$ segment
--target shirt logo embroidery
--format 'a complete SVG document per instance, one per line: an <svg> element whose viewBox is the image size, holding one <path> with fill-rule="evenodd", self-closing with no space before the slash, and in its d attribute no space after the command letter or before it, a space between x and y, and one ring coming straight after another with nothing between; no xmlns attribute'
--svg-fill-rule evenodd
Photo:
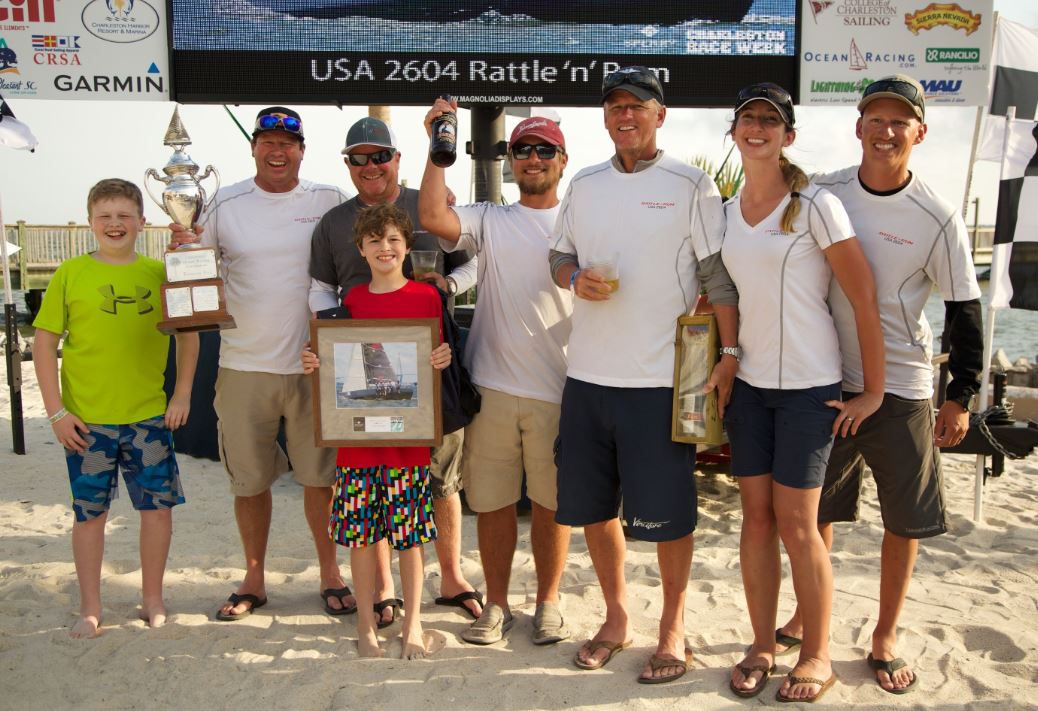
<svg viewBox="0 0 1038 711"><path fill-rule="evenodd" d="M113 285L108 285L98 287L98 292L102 295L103 299L100 309L104 312L117 315L118 304L137 304L137 315L144 315L155 309L147 300L153 293L148 288L136 286L136 297L126 296L116 296Z"/></svg>

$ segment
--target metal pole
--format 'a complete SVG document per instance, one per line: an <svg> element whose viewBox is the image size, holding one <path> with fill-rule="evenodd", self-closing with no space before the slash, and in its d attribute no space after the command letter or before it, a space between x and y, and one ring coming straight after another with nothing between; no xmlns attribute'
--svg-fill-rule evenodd
<svg viewBox="0 0 1038 711"><path fill-rule="evenodd" d="M26 452L21 391L21 351L18 340L17 321L17 313L13 298L7 248L6 233L3 220L2 205L0 203L0 255L5 283L4 295L5 331L5 359L10 398L13 449L16 454L24 455Z"/></svg>
<svg viewBox="0 0 1038 711"><path fill-rule="evenodd" d="M475 202L484 202L501 203L502 198L501 193L502 178L501 163L506 153L505 130L505 113L502 105L472 107L471 112L471 131L472 137L467 151L473 160L475 179Z"/></svg>

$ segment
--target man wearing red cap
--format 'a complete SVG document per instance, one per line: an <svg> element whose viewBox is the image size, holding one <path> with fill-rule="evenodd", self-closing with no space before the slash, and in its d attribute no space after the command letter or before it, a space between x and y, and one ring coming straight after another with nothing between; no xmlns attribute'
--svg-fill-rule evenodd
<svg viewBox="0 0 1038 711"><path fill-rule="evenodd" d="M533 510L531 536L537 579L537 601L532 634L534 644L551 644L570 637L559 608L558 590L569 542L570 528L556 523L556 471L553 452L565 374L572 299L568 291L553 284L546 268L550 236L559 208L557 188L568 159L563 135L557 124L541 116L519 122L509 141L509 161L521 194L517 205L486 204L448 208L444 170L428 161L420 190L419 213L422 224L438 237L446 250L469 249L479 254L478 285L479 296L464 361L482 395L482 408L466 430L462 466L467 503L478 515L479 548L487 586L487 603L481 616L460 636L469 643L486 645L499 641L514 623L507 597L517 533L516 503L520 500L524 472ZM435 118L458 107L438 98L424 120L428 133Z"/></svg>

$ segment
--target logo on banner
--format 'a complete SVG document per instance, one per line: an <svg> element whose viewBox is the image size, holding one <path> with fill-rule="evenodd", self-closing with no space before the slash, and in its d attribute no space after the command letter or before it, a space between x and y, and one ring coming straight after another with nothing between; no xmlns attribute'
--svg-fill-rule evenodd
<svg viewBox="0 0 1038 711"><path fill-rule="evenodd" d="M868 66L863 56L858 48L854 38L852 37L850 45L850 55L848 63L849 70L857 71L866 70Z"/></svg>
<svg viewBox="0 0 1038 711"><path fill-rule="evenodd" d="M32 47L34 51L33 58L34 63L38 65L61 66L78 66L82 63L78 55L80 48L80 36L38 35L31 35Z"/></svg>
<svg viewBox="0 0 1038 711"><path fill-rule="evenodd" d="M840 17L843 25L848 26L889 26L898 13L897 7L891 4L891 0L809 0L813 18L817 24L819 16L835 7L835 15Z"/></svg>
<svg viewBox="0 0 1038 711"><path fill-rule="evenodd" d="M920 80L920 84L923 86L924 92L927 97L936 96L954 96L959 94L963 83L961 79L955 80Z"/></svg>
<svg viewBox="0 0 1038 711"><path fill-rule="evenodd" d="M16 53L7 44L5 38L0 38L0 74L20 74L17 65L18 62Z"/></svg>
<svg viewBox="0 0 1038 711"><path fill-rule="evenodd" d="M876 52L868 50L862 51L857 44L856 39L852 37L848 52L815 52L805 51L802 55L804 62L834 64L838 63L845 64L850 71L863 71L869 68L870 63L878 63L895 64L901 68L914 67L916 63L916 55L911 52L881 51Z"/></svg>
<svg viewBox="0 0 1038 711"><path fill-rule="evenodd" d="M914 13L906 13L904 17L905 26L914 34L918 35L921 30L929 30L940 25L947 25L956 30L962 29L968 37L980 27L982 16L963 9L960 5L951 3L932 3L926 7Z"/></svg>
<svg viewBox="0 0 1038 711"><path fill-rule="evenodd" d="M55 0L0 0L0 22L26 22L37 23L41 22L50 23L55 22Z"/></svg>
<svg viewBox="0 0 1038 711"><path fill-rule="evenodd" d="M83 27L93 35L105 41L116 43L129 43L141 41L153 35L159 27L159 16L154 7L144 0L93 0L84 7L81 17Z"/></svg>
<svg viewBox="0 0 1038 711"><path fill-rule="evenodd" d="M152 62L144 75L104 75L100 74L75 76L63 73L54 78L53 85L59 91L71 93L96 94L164 94L166 91L163 78L156 64Z"/></svg>
<svg viewBox="0 0 1038 711"><path fill-rule="evenodd" d="M979 48L927 48L925 55L926 62L931 63L980 63L981 51Z"/></svg>
<svg viewBox="0 0 1038 711"><path fill-rule="evenodd" d="M817 24L817 16L835 4L836 0L809 0L809 5L811 9L813 18Z"/></svg>

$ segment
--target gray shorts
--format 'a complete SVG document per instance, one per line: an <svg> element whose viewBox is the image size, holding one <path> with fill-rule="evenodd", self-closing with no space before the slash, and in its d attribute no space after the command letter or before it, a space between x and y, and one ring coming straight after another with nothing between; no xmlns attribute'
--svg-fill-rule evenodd
<svg viewBox="0 0 1038 711"><path fill-rule="evenodd" d="M871 469L877 487L884 528L897 536L914 539L927 538L945 533L947 529L939 453L933 443L934 413L930 400L911 400L887 393L879 409L860 426L857 434L844 438L838 436L831 452L819 508L819 523L857 520L866 464ZM854 397L855 393L844 393L844 400Z"/></svg>

